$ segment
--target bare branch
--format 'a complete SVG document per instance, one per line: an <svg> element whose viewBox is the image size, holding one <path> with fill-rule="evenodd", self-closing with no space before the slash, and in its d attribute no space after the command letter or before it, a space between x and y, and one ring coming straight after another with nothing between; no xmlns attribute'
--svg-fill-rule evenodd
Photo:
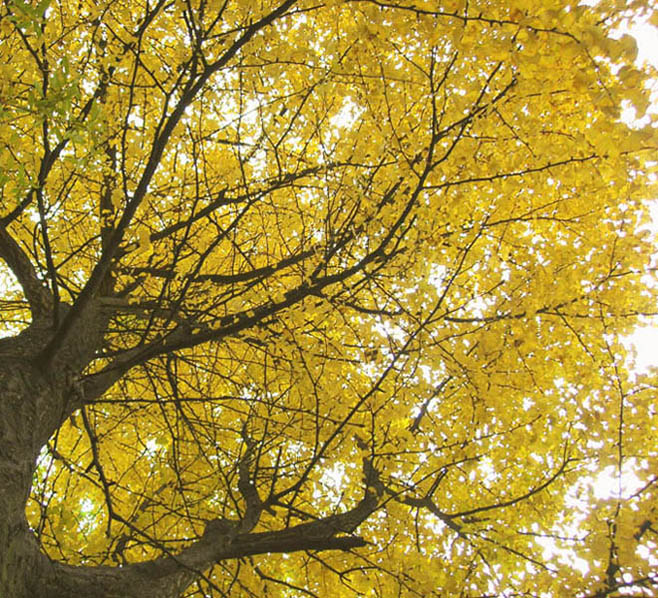
<svg viewBox="0 0 658 598"><path fill-rule="evenodd" d="M37 275L33 265L28 256L5 228L0 228L0 256L9 267L18 281L29 304L32 316L36 320L46 317L52 309L52 297L47 288Z"/></svg>

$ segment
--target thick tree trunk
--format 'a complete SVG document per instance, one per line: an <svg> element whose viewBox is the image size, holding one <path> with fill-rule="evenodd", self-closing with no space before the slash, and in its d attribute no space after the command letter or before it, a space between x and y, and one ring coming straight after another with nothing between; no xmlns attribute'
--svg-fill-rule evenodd
<svg viewBox="0 0 658 598"><path fill-rule="evenodd" d="M81 405L74 405L78 400L71 391L75 373L68 367L56 367L44 373L34 357L53 334L49 323L41 321L33 324L15 337L0 339L0 597L33 598L42 596L38 588L51 562L41 552L35 538L26 521L25 511L40 451L53 433L73 410ZM93 355L94 348L89 346L99 339L88 338L87 344L79 341L63 358L70 360L71 366L81 371L87 355Z"/></svg>
<svg viewBox="0 0 658 598"><path fill-rule="evenodd" d="M2 556L0 560L0 595L15 598L34 598L40 595L35 585L38 581L37 571L41 569L41 562L43 558L40 554L35 541L28 529L24 518L16 519L5 518L4 513L0 522L0 552Z"/></svg>
<svg viewBox="0 0 658 598"><path fill-rule="evenodd" d="M8 356L5 352L0 358L0 595L15 598L31 597L36 595L28 585L35 576L41 556L37 545L25 519L25 508L39 451L47 437L43 432L43 417L48 416L51 409L44 405L47 389L40 376L24 360L18 345L14 343L11 347L16 357ZM8 346L5 340L3 349Z"/></svg>

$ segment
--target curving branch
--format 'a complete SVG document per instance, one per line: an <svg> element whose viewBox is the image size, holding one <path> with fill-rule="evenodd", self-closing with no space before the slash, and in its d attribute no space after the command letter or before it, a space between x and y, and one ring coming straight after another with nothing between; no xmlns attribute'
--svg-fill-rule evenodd
<svg viewBox="0 0 658 598"><path fill-rule="evenodd" d="M46 598L65 595L75 595L79 598L95 597L150 598L177 598L186 587L202 576L202 571L222 561L264 554L289 553L300 551L350 550L368 545L368 541L352 533L378 508L382 495L372 476L366 459L364 466L367 486L363 498L356 506L344 512L282 530L240 534L241 526L237 522L221 519L208 522L202 535L198 540L177 554L172 554L146 562L129 564L122 567L80 567L51 562L41 564L45 590L40 594Z"/></svg>
<svg viewBox="0 0 658 598"><path fill-rule="evenodd" d="M39 279L32 263L26 253L8 232L5 228L0 228L0 257L8 266L18 281L29 304L33 319L37 320L45 318L51 312L53 303L51 294L43 282Z"/></svg>

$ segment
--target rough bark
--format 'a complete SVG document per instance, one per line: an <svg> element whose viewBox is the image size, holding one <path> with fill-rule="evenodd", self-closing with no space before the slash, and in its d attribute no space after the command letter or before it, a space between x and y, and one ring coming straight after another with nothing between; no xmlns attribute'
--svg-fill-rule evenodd
<svg viewBox="0 0 658 598"><path fill-rule="evenodd" d="M43 558L40 553L36 542L27 525L24 512L31 485L33 472L40 449L48 437L48 420L57 418L49 393L50 387L35 367L23 359L21 346L27 337L23 336L13 343L4 340L0 349L0 428L0 541L0 595L20 598L39 595L29 585L33 580Z"/></svg>

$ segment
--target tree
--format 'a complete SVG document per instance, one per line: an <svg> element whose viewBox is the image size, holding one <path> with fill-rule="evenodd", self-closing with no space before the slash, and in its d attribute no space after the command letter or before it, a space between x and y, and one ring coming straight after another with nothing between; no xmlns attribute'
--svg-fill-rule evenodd
<svg viewBox="0 0 658 598"><path fill-rule="evenodd" d="M2 322L0 345L0 595L15 598L232 596L654 596L658 462L654 373L638 374L622 338L656 312L648 200L655 192L656 118L647 112L652 71L636 64L636 40L618 30L629 19L657 17L648 2L603 0L594 6L542 1L405 1L104 0L4 0L1 10L0 139Z"/></svg>

